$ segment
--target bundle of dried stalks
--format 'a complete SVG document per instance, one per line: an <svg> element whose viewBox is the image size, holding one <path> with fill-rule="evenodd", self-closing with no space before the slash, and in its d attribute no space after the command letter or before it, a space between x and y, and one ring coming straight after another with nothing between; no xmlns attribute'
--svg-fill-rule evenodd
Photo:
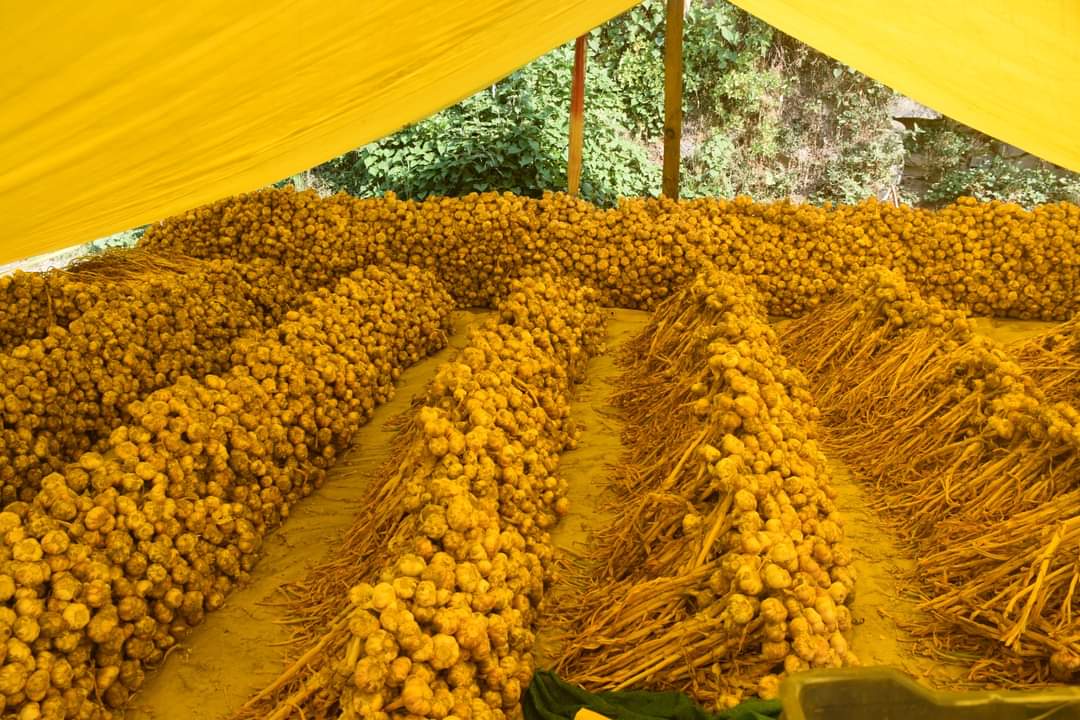
<svg viewBox="0 0 1080 720"><path fill-rule="evenodd" d="M1011 349L1024 369L1037 383L1050 399L1080 405L1080 314L1067 321L1038 335L1015 344Z"/></svg>
<svg viewBox="0 0 1080 720"><path fill-rule="evenodd" d="M687 288L659 306L649 327L628 348L616 401L626 415L626 456L613 477L618 519L595 538L593 556L583 563L579 583L587 589L577 606L560 608L565 645L555 668L572 680L597 688L655 687L683 689L701 702L722 708L750 693L774 695L781 674L815 666L856 664L843 635L852 621L846 605L855 580L821 453L812 438L811 423L816 414L801 374L787 367L761 306L740 278L707 267Z"/></svg>
<svg viewBox="0 0 1080 720"><path fill-rule="evenodd" d="M850 296L788 325L782 338L789 355L809 372L816 396L821 401L831 445L852 468L877 487L880 506L920 556L913 583L925 593L933 621L915 629L929 640L932 651L955 657L958 649L977 650L981 656L970 668L973 680L1007 683L1042 683L1054 676L1067 679L1080 663L1080 628L1071 620L1080 538L1074 531L1076 478L1080 476L1080 415L1071 405L1050 402L1039 385L1008 352L974 331L963 314L922 298L894 273L874 268Z"/></svg>

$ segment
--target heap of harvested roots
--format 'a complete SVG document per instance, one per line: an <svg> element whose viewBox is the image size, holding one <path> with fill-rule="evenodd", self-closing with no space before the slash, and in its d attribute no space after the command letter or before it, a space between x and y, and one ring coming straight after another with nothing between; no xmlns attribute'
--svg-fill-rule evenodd
<svg viewBox="0 0 1080 720"><path fill-rule="evenodd" d="M54 270L46 273L29 273L18 271L10 275L0 276L0 351L6 351L15 346L45 335L49 327L56 325L65 327L93 305L99 298L100 284L83 282L62 271Z"/></svg>
<svg viewBox="0 0 1080 720"><path fill-rule="evenodd" d="M599 291L605 305L650 309L694 278L703 260L747 278L771 314L794 317L833 298L866 268L876 264L899 268L942 299L986 315L1065 320L1080 309L1080 258L1075 238L1080 231L1080 207L1067 203L1046 204L1027 211L1014 204L961 198L940 210L896 206L871 199L855 205L821 206L705 198L677 202L666 198L627 198L614 208L600 208L561 192L534 198L491 192L454 198L432 197L423 201L401 200L393 196L357 199L341 194L321 199L312 191L270 190L228 198L149 227L140 246L204 258L268 258L320 287L358 267L391 259L435 270L462 306L491 306L505 291L507 279L537 272L571 275Z"/></svg>
<svg viewBox="0 0 1080 720"><path fill-rule="evenodd" d="M209 265L186 257L133 249L80 260L64 269L53 269L43 272L25 272L18 269L9 275L0 276L0 350L5 352L14 347L45 336L52 326L64 328L103 299L116 301L138 292L138 285L156 275L174 275Z"/></svg>
<svg viewBox="0 0 1080 720"><path fill-rule="evenodd" d="M616 479L618 517L593 542L596 566L583 568L581 607L564 609L567 644L555 667L570 679L594 688L660 687L684 690L703 703L722 707L738 701L746 692L774 696L781 675L812 667L834 667L856 663L842 633L852 625L847 605L855 580L823 458L813 437L812 421L816 414L801 373L787 367L760 304L740 278L711 268L658 308L647 330L629 346L617 401L627 416L626 446L630 448Z"/></svg>
<svg viewBox="0 0 1080 720"><path fill-rule="evenodd" d="M874 269L851 296L792 323L783 333L788 355L807 370L824 411L832 444L853 469L877 486L882 507L918 551L917 576L933 620L916 630L930 639L930 647L939 652L976 654L970 677L977 680L1030 683L1071 678L1080 663L1080 628L1073 616L1074 594L1080 577L1077 490L1075 480L1080 472L1080 415L1070 404L1050 402L1010 354L973 330L963 314L925 300L895 273Z"/></svg>
<svg viewBox="0 0 1080 720"><path fill-rule="evenodd" d="M240 712L239 717L450 717L479 720L502 718L514 712L532 674L535 621L550 577L553 554L548 530L566 510L565 483L554 475L560 452L572 444L574 431L568 417L569 370L597 349L602 323L590 291L545 277L511 282L510 295L498 304L502 322L492 321L472 331L466 348L453 360L441 366L420 407L406 424L384 476L372 489L369 503L331 562L315 569L294 591L296 614L309 621L300 629L297 656L280 678L251 699Z"/></svg>
<svg viewBox="0 0 1080 720"><path fill-rule="evenodd" d="M63 276L78 278L77 287L92 287L98 299L68 323L49 325L42 338L32 338L0 354L0 500L32 500L42 477L92 449L101 450L110 431L129 420L127 405L188 375L197 378L230 370L231 343L242 336L272 328L300 299L299 282L287 271L276 269L267 260L208 262L182 258L158 258L143 252L109 254Z"/></svg>
<svg viewBox="0 0 1080 720"><path fill-rule="evenodd" d="M630 199L606 210L561 193L532 198L492 193L416 201L266 190L195 209L148 229L139 250L106 254L65 271L0 277L0 502L0 627L12 635L0 647L0 695L13 713L94 717L123 702L142 675L249 570L263 534L315 485L373 407L388 396L400 369L443 343L451 297L461 306L502 304L507 325L530 335L477 335L477 351L514 369L509 389L478 372L475 388L520 399L484 411L526 448L557 432L563 376L579 377L591 346L596 311L572 285L534 279L562 273L594 288L610 306L654 308L713 262L744 277L769 313L792 315L831 301L874 263L903 269L927 292L987 315L1065 319L1080 308L1079 207L1064 202L1032 209L964 199L937 211L876 203L832 207L720 200ZM923 542L944 628L963 626L974 643L1007 643L1009 657L1037 658L1018 678L1068 675L1077 655L1071 615L1075 552L1071 500L1077 419L1071 407L1049 405L1029 380L1045 381L1052 400L1072 396L1076 381L1075 346L1046 339L1017 365L938 304L896 303L895 287L876 299L887 322L861 308L832 308L806 321L793 352L823 350L816 373L847 378L818 384L852 454L869 468L890 468L883 497ZM781 656L791 668L842 661L843 590L851 580L830 514L818 455L804 428L813 416L798 376L781 368L752 301L731 296L721 281L702 322L668 305L647 346L651 378L637 377L644 399L623 398L643 429L632 438L643 447L618 478L637 508L621 532L624 555L604 560L611 581L693 583L717 563L704 603L697 631L683 622L696 603L680 596L662 627L688 627L690 647L701 649L718 621L728 644L694 660L724 672L761 649L745 677L769 671ZM410 526L429 499L415 500L416 482L438 469L430 456L458 435L426 438L446 421L483 424L446 393L474 380L447 374L440 382L438 415L408 424L399 445L409 471L382 486L377 512L342 555L343 565L311 582L310 617L336 618L344 592L398 561L382 540ZM501 529L518 522L523 551L539 558L549 551L541 530L560 507L560 484L511 444L487 449L501 479L475 488L478 498L498 496ZM783 611L754 595L754 572L723 566L736 530L760 581L787 582L773 567L807 576ZM800 520L799 560L759 560L789 547L770 533L795 532L789 504ZM678 675L670 664L635 670L659 683L685 686L702 665ZM745 689L702 680L706 697ZM716 317L727 302L754 321ZM891 399L907 381L915 391L909 404ZM725 338L734 355L708 349L713 336ZM534 277L507 299L511 277ZM836 622L819 592L828 579ZM496 677L485 692L515 695ZM662 450L670 436L680 445L674 458ZM737 473L725 458L746 456Z"/></svg>
<svg viewBox="0 0 1080 720"><path fill-rule="evenodd" d="M334 291L315 292L271 330L237 339L230 349L232 369L197 380L186 375L127 407L131 420L111 430L100 452L89 452L44 478L30 502L11 502L0 515L0 620L7 632L0 684L4 703L27 717L108 718L143 681L145 667L154 665L210 611L221 606L232 586L248 577L264 535L289 512L290 505L323 482L324 473L377 403L389 396L399 368L446 344L451 299L430 275L416 268L396 266L362 271L342 280Z"/></svg>

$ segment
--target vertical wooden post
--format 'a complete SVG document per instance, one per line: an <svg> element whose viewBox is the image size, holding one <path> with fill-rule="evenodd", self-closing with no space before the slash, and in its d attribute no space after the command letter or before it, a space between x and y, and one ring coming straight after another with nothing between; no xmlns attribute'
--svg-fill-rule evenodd
<svg viewBox="0 0 1080 720"><path fill-rule="evenodd" d="M663 195L678 200L679 192L681 148L683 71L682 53L684 0L667 0L665 31L665 104L664 121Z"/></svg>
<svg viewBox="0 0 1080 720"><path fill-rule="evenodd" d="M568 190L570 194L575 196L579 194L583 152L584 108L586 50L586 34L576 38L571 97L571 103L569 121L568 182Z"/></svg>

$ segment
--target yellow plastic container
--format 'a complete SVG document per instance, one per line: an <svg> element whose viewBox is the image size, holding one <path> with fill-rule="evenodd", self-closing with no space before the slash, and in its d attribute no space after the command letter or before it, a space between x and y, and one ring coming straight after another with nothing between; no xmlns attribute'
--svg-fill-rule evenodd
<svg viewBox="0 0 1080 720"><path fill-rule="evenodd" d="M959 692L930 690L900 671L879 667L810 671L794 675L781 682L780 693L784 720L1080 720L1080 687L1069 687L1020 691L985 691Z"/></svg>

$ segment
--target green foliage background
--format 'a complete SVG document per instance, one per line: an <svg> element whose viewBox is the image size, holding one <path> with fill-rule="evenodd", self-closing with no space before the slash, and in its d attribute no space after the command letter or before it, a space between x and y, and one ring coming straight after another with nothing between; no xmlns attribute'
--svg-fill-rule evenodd
<svg viewBox="0 0 1080 720"><path fill-rule="evenodd" d="M1047 167L1026 168L996 155L993 141L955 123L924 124L907 131L897 127L887 111L893 91L777 31L723 0L693 0L684 22L684 157L682 189L684 197L749 195L759 200L786 198L816 202L855 202L872 195L928 204L944 203L961 194L1007 199L1027 205L1061 199L1080 199L1078 176ZM566 186L566 153L572 46L560 47L470 98L391 136L348 153L314 170L319 183L362 196L391 192L413 198L500 189L533 196ZM659 191L663 108L663 0L648 0L590 34L587 66L585 139L582 196L599 204L612 204L622 196L653 195ZM924 188L902 187L906 160L917 153L930 175Z"/></svg>
<svg viewBox="0 0 1080 720"><path fill-rule="evenodd" d="M494 189L536 196L546 189L566 187L566 153L572 48L567 45L547 54L493 86L425 120L334 160L317 171L334 187L365 196L392 190L400 196L422 198L432 194L458 195ZM581 194L597 203L608 204L623 196L655 194L659 187L659 169L642 144L634 141L625 130L631 123L621 102L619 89L604 66L595 62L587 65L587 98Z"/></svg>

